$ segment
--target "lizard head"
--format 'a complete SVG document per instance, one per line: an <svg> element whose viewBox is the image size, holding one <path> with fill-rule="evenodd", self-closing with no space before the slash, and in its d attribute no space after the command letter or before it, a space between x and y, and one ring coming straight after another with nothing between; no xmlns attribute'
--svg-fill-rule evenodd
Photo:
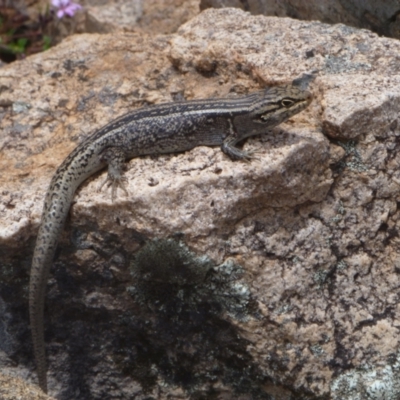
<svg viewBox="0 0 400 400"><path fill-rule="evenodd" d="M247 137L263 133L267 130L273 128L306 108L310 103L312 99L312 95L307 89L310 79L309 75L304 75L295 80L290 84L266 88L262 91L253 94L251 102L244 112L234 118L234 126L238 133L238 138L243 139Z"/></svg>
<svg viewBox="0 0 400 400"><path fill-rule="evenodd" d="M268 88L262 92L260 92L260 96L253 102L250 113L253 123L263 124L271 128L277 125L303 110L309 105L312 99L311 93L295 81L292 84Z"/></svg>

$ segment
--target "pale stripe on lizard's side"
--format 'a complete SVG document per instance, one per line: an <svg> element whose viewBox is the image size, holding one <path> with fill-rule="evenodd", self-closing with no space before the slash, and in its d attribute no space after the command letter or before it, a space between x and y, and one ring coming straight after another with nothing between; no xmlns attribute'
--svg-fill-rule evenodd
<svg viewBox="0 0 400 400"><path fill-rule="evenodd" d="M305 75L289 84L267 88L258 92L232 99L206 99L156 105L136 110L120 117L96 131L73 150L60 166L53 177L46 195L40 228L38 234L31 269L29 295L30 320L39 384L43 391L47 392L47 384L44 339L43 332L43 315L45 292L48 276L58 241L76 189L86 179L101 169L108 165L108 181L112 187L112 197L114 198L118 185L124 189L122 173L123 165L126 160L139 156L187 151L197 146L221 146L221 150L232 159L251 159L251 154L237 148L236 144L247 137L260 134L286 120L307 107L311 101L311 95L306 89L311 75Z"/></svg>

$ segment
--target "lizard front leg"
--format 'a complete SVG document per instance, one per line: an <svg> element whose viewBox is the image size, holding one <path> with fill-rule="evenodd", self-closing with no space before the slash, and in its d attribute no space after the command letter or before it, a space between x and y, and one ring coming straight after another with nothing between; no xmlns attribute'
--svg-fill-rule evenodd
<svg viewBox="0 0 400 400"><path fill-rule="evenodd" d="M224 141L222 145L221 146L221 150L233 160L240 160L249 161L253 159L254 157L255 151L249 150L251 151L245 151L240 149L235 145L241 140L238 140L235 136L231 135L229 135Z"/></svg>

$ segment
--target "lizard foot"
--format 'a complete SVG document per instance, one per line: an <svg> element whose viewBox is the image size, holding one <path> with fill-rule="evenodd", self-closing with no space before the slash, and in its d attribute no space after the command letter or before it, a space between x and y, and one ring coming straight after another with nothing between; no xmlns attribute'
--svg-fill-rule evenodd
<svg viewBox="0 0 400 400"><path fill-rule="evenodd" d="M259 158L254 155L262 153L257 149L251 149L246 151L239 148L234 145L234 141L232 140L227 140L231 138L227 137L229 138L225 140L221 146L221 150L233 160L242 160L248 162L252 161L251 160L257 159Z"/></svg>
<svg viewBox="0 0 400 400"><path fill-rule="evenodd" d="M241 151L242 155L242 156L240 159L247 162L254 160L260 161L260 157L259 157L262 153L263 152L259 149L248 149L250 150L245 150Z"/></svg>
<svg viewBox="0 0 400 400"><path fill-rule="evenodd" d="M121 176L117 177L110 177L109 173L107 177L99 187L98 190L100 192L105 184L107 188L111 187L111 197L113 203L115 199L118 187L122 189L126 196L129 196L128 189L127 191L126 185L127 179Z"/></svg>
<svg viewBox="0 0 400 400"><path fill-rule="evenodd" d="M108 175L105 181L101 185L98 190L99 192L105 184L109 187L111 186L111 197L113 203L116 196L117 188L120 187L124 192L127 197L129 194L126 188L126 178L123 177L123 172L125 165L125 161L126 157L124 152L121 148L117 147L108 147L102 154L100 158L108 164Z"/></svg>

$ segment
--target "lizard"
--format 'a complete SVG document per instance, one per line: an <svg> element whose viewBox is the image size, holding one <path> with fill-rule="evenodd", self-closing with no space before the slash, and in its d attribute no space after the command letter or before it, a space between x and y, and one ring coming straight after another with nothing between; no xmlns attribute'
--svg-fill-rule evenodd
<svg viewBox="0 0 400 400"><path fill-rule="evenodd" d="M52 178L45 197L44 205L31 266L29 289L29 304L30 326L39 385L42 390L47 393L47 372L45 356L43 317L46 286L56 247L76 190L86 179L107 166L109 171L103 185L111 186L111 196L114 201L118 186L126 192L123 171L126 161L135 157L188 151L198 146L220 146L221 150L233 160L250 160L253 156L252 152L243 150L237 147L237 143L248 137L260 134L278 125L306 108L313 98L307 88L311 75L305 74L288 84L268 87L262 90L233 98L201 99L152 105L136 109L114 120L96 130L79 144L67 157L58 168Z"/></svg>

